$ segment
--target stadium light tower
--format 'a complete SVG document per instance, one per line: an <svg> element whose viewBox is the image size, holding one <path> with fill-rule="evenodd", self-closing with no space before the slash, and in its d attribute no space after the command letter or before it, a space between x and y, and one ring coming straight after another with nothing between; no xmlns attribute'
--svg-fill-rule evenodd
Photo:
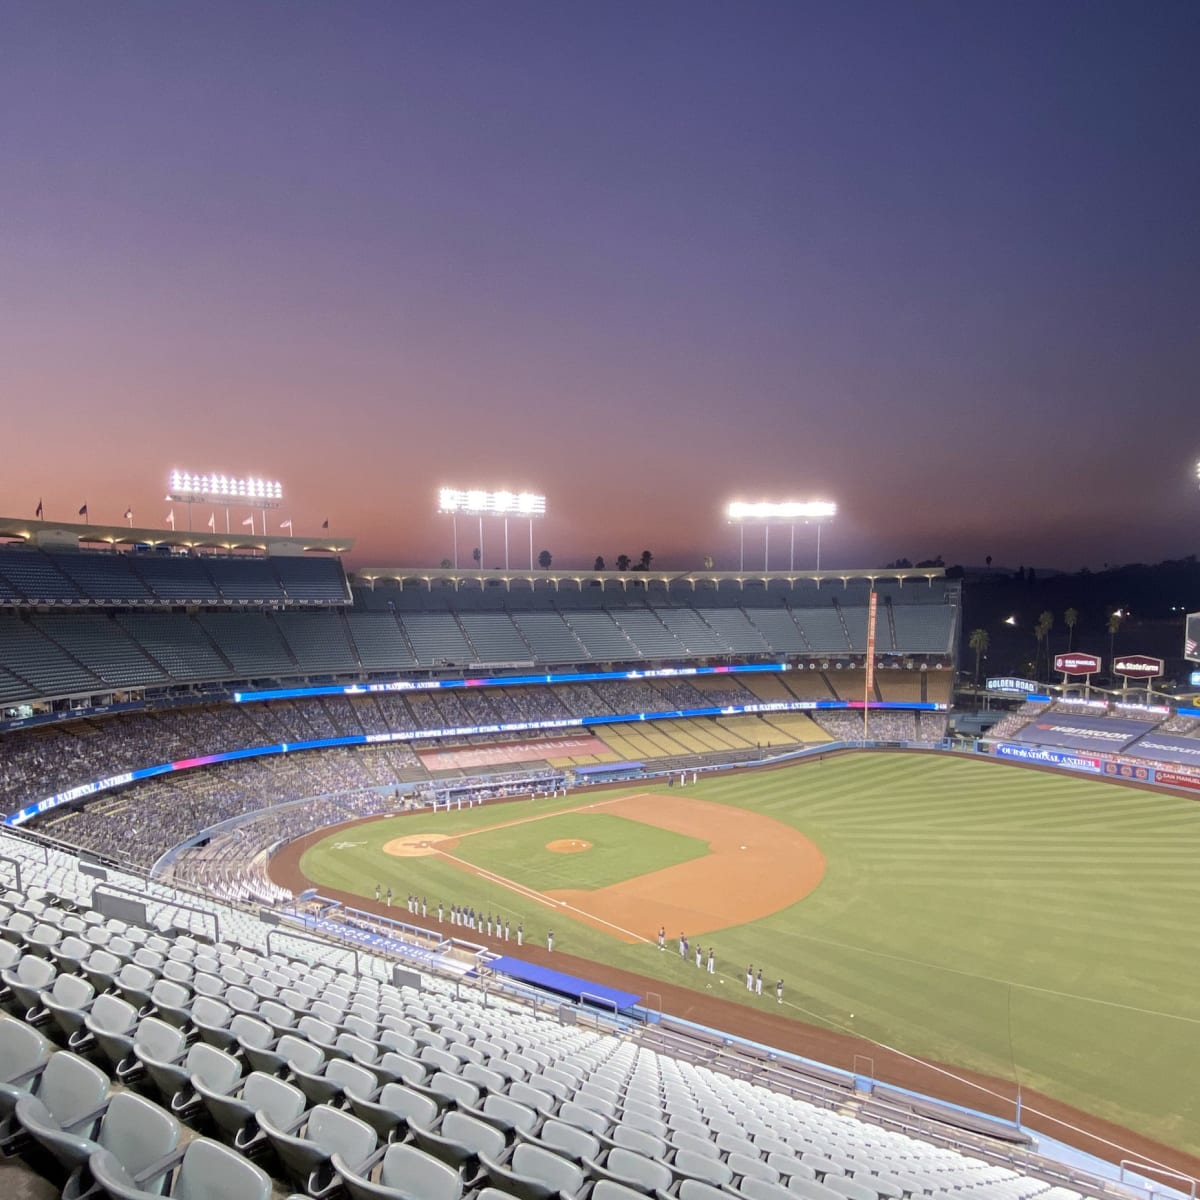
<svg viewBox="0 0 1200 1200"><path fill-rule="evenodd" d="M278 481L269 481L256 477L237 478L219 474L199 475L176 470L171 472L166 500L188 504L189 533L192 529L192 507L194 503L209 503L223 506L225 510L227 536L230 532L230 507L234 505L263 510L263 536L266 537L266 510L280 507L282 499L282 487ZM253 513L248 520L254 533ZM210 529L216 524L210 518Z"/></svg>
<svg viewBox="0 0 1200 1200"><path fill-rule="evenodd" d="M479 534L480 568L484 566L483 549L483 517L499 517L503 519L504 539L504 568L509 569L509 548L508 521L510 517L528 521L530 569L534 566L532 529L534 519L546 516L546 497L528 492L515 493L506 489L492 492L480 489L461 490L450 488L441 488L438 497L438 513L451 515L454 525L454 566L458 567L457 519L459 515L477 517Z"/></svg>
<svg viewBox="0 0 1200 1200"><path fill-rule="evenodd" d="M822 523L833 518L837 512L836 504L824 501L749 502L735 501L728 504L726 510L727 521L739 525L740 543L740 569L744 570L744 532L746 525L762 525L764 529L764 571L769 570L769 531L771 525L788 525L790 529L790 546L789 569L795 570L795 525L800 522L816 524L817 531L816 552L816 569L820 571L820 539Z"/></svg>

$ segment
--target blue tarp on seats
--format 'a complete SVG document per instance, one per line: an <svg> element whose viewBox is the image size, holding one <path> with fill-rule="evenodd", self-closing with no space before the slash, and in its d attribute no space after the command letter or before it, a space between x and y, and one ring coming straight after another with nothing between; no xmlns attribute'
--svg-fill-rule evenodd
<svg viewBox="0 0 1200 1200"><path fill-rule="evenodd" d="M615 1007L618 1011L630 1008L639 1003L639 996L573 976L514 957L502 957L487 964L491 970L556 993L575 1001L598 1003Z"/></svg>

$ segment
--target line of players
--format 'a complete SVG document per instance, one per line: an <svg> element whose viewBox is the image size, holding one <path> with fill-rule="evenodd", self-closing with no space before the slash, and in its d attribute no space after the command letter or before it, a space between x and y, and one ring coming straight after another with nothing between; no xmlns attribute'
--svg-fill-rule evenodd
<svg viewBox="0 0 1200 1200"><path fill-rule="evenodd" d="M701 945L696 944L694 958L696 969L704 969L706 964L708 974L715 974L715 950L710 945L706 957ZM752 964L746 968L746 987L748 991L759 996L763 995L763 977L761 967L756 974ZM690 958L690 944L685 934L681 932L679 936L679 955L685 962ZM658 937L658 949L663 952L666 947L666 935L665 926L660 926ZM781 977L776 984L777 1003L783 1004L783 981Z"/></svg>

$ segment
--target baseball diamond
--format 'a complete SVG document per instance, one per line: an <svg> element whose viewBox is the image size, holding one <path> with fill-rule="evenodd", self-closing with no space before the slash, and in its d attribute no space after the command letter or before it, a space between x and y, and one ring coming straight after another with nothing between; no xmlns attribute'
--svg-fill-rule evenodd
<svg viewBox="0 0 1200 1200"><path fill-rule="evenodd" d="M989 1078L959 1094L963 1102L987 1109L1022 1085L1027 1102L1058 1112L1064 1102L1105 1119L1194 1151L1200 1104L1185 1065L1200 1023L1200 1003L1182 967L1200 952L1200 888L1191 865L1200 846L1200 809L1185 799L980 760L861 752L797 766L716 776L685 790L585 791L570 797L362 822L352 827L361 847L331 852L348 828L302 839L273 860L274 878L291 887L311 884L369 909L375 880L500 914L532 931L555 928L555 961L577 960L580 972L672 996L673 1011L701 1020L712 1002L725 1006L718 1023L815 1056L851 1063L850 1045L913 1080L928 1072L903 1060L912 1054ZM707 851L663 867L647 838L656 828L705 840ZM585 855L547 852L546 828L569 839L575 821L594 845ZM723 987L692 962L696 941L714 953ZM739 986L748 962L765 973L761 998ZM398 841L429 841L420 857L390 858ZM1099 1071L1082 1050L1100 1038L1109 1050ZM596 873L587 861L606 849L619 866ZM687 960L676 953L680 933L690 940ZM657 952L658 928L665 927L668 953ZM785 980L784 1005L776 1003L775 983ZM960 1086L941 1076L939 1092Z"/></svg>

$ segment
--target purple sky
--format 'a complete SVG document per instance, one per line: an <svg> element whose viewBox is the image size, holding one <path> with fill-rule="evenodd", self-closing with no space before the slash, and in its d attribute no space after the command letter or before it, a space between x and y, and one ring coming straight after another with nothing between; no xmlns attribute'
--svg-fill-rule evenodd
<svg viewBox="0 0 1200 1200"><path fill-rule="evenodd" d="M663 565L736 565L737 538L720 517L726 499L833 498L844 513L823 539L823 565L866 565L900 556L1072 566L1187 554L1196 548L1200 501L1191 473L1200 445L1193 412L1200 392L1200 6L1195 4L725 3L152 3L6 5L0 21L0 513L65 517L87 500L93 519L162 524L167 470L257 472L284 480L297 532L330 523L360 540L355 564L430 563L450 553L450 522L432 515L440 484L544 490L553 512L536 537L563 564L652 549Z"/></svg>

